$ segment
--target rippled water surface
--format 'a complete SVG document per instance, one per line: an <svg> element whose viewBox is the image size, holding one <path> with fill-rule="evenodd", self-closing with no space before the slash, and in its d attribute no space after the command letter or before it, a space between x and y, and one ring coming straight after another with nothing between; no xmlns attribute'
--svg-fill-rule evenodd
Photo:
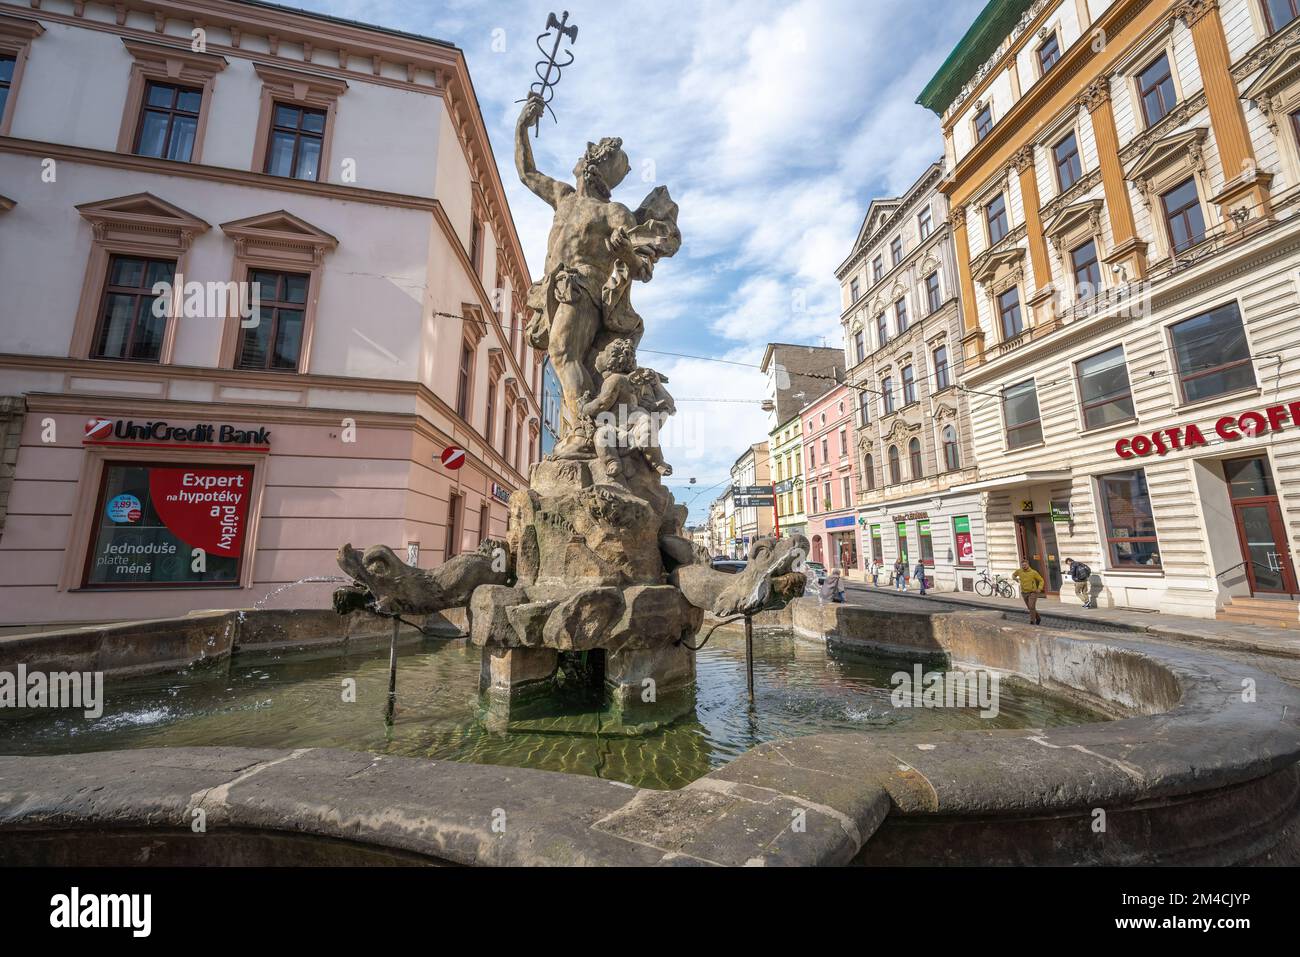
<svg viewBox="0 0 1300 957"><path fill-rule="evenodd" d="M387 648L348 657L299 656L257 660L235 659L228 673L157 677L108 686L103 717L91 722L79 712L0 712L0 753L43 754L167 746L332 747L417 757L536 768L600 776L650 788L678 788L761 743L775 738L834 731L948 730L1059 726L1097 720L1098 716L1047 696L1024 684L1001 682L998 716L986 719L972 708L893 708L890 675L912 667L913 662L866 659L827 650L825 644L774 631L755 634L756 709L750 712L746 695L744 641L740 633L720 629L699 653L693 708L664 727L636 737L607 730L613 722L586 700L556 700L539 720L516 723L509 732L487 730L477 692L480 653L459 643L430 643L405 649L399 660L397 720L390 729L384 722L388 677ZM343 701L346 679L355 679L355 702Z"/></svg>

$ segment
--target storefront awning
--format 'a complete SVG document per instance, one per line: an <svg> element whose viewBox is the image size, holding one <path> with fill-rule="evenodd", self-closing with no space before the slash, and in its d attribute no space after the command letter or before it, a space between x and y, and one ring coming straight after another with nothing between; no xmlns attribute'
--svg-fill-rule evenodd
<svg viewBox="0 0 1300 957"><path fill-rule="evenodd" d="M1072 470L1066 469L1028 471L979 481L953 487L948 492L957 493L979 491L1044 483L1072 478Z"/></svg>

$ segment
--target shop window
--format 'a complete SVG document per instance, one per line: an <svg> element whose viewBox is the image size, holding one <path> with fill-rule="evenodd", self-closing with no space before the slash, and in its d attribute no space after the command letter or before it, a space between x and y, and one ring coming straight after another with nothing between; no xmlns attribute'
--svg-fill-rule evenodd
<svg viewBox="0 0 1300 957"><path fill-rule="evenodd" d="M1076 135L1072 132L1053 147L1053 158L1059 190L1063 192L1067 190L1077 182L1082 174L1081 164Z"/></svg>
<svg viewBox="0 0 1300 957"><path fill-rule="evenodd" d="M953 425L943 427L942 434L942 448L945 467L948 471L958 471L961 467L960 450L957 431Z"/></svg>
<svg viewBox="0 0 1300 957"><path fill-rule="evenodd" d="M925 280L927 306L930 313L936 312L940 307L942 303L939 279L937 271L929 274Z"/></svg>
<svg viewBox="0 0 1300 957"><path fill-rule="evenodd" d="M1231 302L1211 311L1172 325L1171 334L1183 398L1188 403L1252 388L1257 384L1244 328L1237 303Z"/></svg>
<svg viewBox="0 0 1300 957"><path fill-rule="evenodd" d="M1123 567L1160 568L1160 562L1157 537L1150 497L1144 470L1139 469L1100 476L1098 482L1106 535L1109 560L1112 567Z"/></svg>
<svg viewBox="0 0 1300 957"><path fill-rule="evenodd" d="M98 323L93 342L92 358L156 362L160 360L167 321L167 299L154 294L153 287L157 282L172 283L175 271L175 261L114 255L110 258Z"/></svg>
<svg viewBox="0 0 1300 957"><path fill-rule="evenodd" d="M901 522L896 524L896 531L898 543L898 557L910 568L907 528L906 523Z"/></svg>
<svg viewBox="0 0 1300 957"><path fill-rule="evenodd" d="M1004 390L1003 396L1007 446L1009 450L1041 444L1043 440L1040 415L1035 383L1032 378Z"/></svg>
<svg viewBox="0 0 1300 957"><path fill-rule="evenodd" d="M1077 368L1085 429L1098 428L1135 418L1135 412L1123 346L1116 347L1080 361Z"/></svg>
<svg viewBox="0 0 1300 957"><path fill-rule="evenodd" d="M146 86L134 149L136 155L187 162L192 158L203 95L202 90L153 81L149 81Z"/></svg>
<svg viewBox="0 0 1300 957"><path fill-rule="evenodd" d="M250 466L182 466L109 461L103 468L82 584L86 588L147 588L219 586L239 586L249 518L254 469Z"/></svg>
<svg viewBox="0 0 1300 957"><path fill-rule="evenodd" d="M1189 178L1162 195L1161 200L1170 241L1174 252L1179 253L1203 241L1205 237L1205 225L1194 178Z"/></svg>
<svg viewBox="0 0 1300 957"><path fill-rule="evenodd" d="M888 462L890 483L894 485L901 484L902 479L900 457L897 446L891 445L888 451Z"/></svg>
<svg viewBox="0 0 1300 957"><path fill-rule="evenodd" d="M1177 98L1169 60L1167 54L1161 54L1157 59L1139 73L1137 77L1138 91L1144 117L1148 128L1158 122L1177 105Z"/></svg>
<svg viewBox="0 0 1300 957"><path fill-rule="evenodd" d="M912 438L909 442L908 448L909 452L909 458L910 478L913 480L919 479L923 477L923 463L921 443L918 438Z"/></svg>
<svg viewBox="0 0 1300 957"><path fill-rule="evenodd" d="M883 543L881 526L877 524L870 525L871 549L871 553L873 562L883 562Z"/></svg>
<svg viewBox="0 0 1300 957"><path fill-rule="evenodd" d="M952 521L953 527L955 562L958 566L973 567L975 562L970 521L969 516L955 516Z"/></svg>
<svg viewBox="0 0 1300 957"><path fill-rule="evenodd" d="M1276 490L1271 470L1268 466L1266 457L1254 456L1249 458L1230 460L1223 462L1225 477L1228 484L1230 498L1234 500L1276 496Z"/></svg>
<svg viewBox="0 0 1300 957"><path fill-rule="evenodd" d="M929 520L924 519L917 522L918 538L918 547L921 563L927 567L934 567L935 563L931 531Z"/></svg>
<svg viewBox="0 0 1300 957"><path fill-rule="evenodd" d="M249 272L249 281L258 291L260 307L256 325L244 329L236 368L251 370L297 371L302 349L304 319L310 283L309 275L256 270Z"/></svg>

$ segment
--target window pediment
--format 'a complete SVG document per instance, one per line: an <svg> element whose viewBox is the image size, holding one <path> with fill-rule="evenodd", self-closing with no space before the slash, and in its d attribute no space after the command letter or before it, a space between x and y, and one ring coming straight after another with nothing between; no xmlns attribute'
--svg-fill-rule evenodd
<svg viewBox="0 0 1300 957"><path fill-rule="evenodd" d="M144 42L124 37L123 44L139 66L153 75L176 81L185 81L201 84L209 78L227 67L229 62L223 57L215 54L193 52L188 49L168 45Z"/></svg>
<svg viewBox="0 0 1300 957"><path fill-rule="evenodd" d="M80 215L91 224L98 240L117 239L165 245L180 250L187 249L195 236L209 230L209 224L194 215L147 192L143 192L126 196L83 204L76 207Z"/></svg>
<svg viewBox="0 0 1300 957"><path fill-rule="evenodd" d="M1255 103L1266 116L1270 129L1276 132L1282 118L1281 114L1286 113L1293 100L1300 99L1300 41L1284 49L1270 62L1259 76L1241 93L1241 99Z"/></svg>
<svg viewBox="0 0 1300 957"><path fill-rule="evenodd" d="M1054 242L1059 242L1061 238L1085 226L1094 233L1100 225L1100 218L1103 202L1100 198L1070 205L1059 211L1056 215L1044 228L1045 235Z"/></svg>
<svg viewBox="0 0 1300 957"><path fill-rule="evenodd" d="M241 256L250 254L271 259L295 260L317 264L323 259L324 254L336 248L339 242L333 235L282 209L221 224L221 229L234 240L237 252Z"/></svg>
<svg viewBox="0 0 1300 957"><path fill-rule="evenodd" d="M1020 266L1025 256L1025 251L1023 247L1017 246L987 255L973 271L975 280L982 284L992 283L1000 277Z"/></svg>
<svg viewBox="0 0 1300 957"><path fill-rule="evenodd" d="M1125 179L1136 184L1144 195L1151 193L1151 184L1167 177L1171 171L1198 170L1203 167L1202 149L1208 132L1206 127L1197 127L1166 137L1152 144L1125 171Z"/></svg>

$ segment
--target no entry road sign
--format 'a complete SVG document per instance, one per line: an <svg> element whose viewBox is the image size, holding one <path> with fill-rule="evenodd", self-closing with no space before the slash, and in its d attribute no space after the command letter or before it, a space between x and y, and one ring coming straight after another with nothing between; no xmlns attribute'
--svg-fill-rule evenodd
<svg viewBox="0 0 1300 957"><path fill-rule="evenodd" d="M455 445L449 445L443 451L440 456L440 460L445 467L449 469L454 470L461 468L465 463L465 450Z"/></svg>

